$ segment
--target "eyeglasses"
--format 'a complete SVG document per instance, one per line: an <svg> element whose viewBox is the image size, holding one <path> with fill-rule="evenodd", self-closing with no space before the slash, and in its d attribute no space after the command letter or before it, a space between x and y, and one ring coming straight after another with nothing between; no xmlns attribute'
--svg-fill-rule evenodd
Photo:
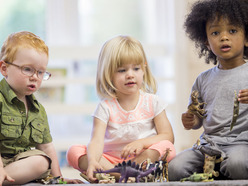
<svg viewBox="0 0 248 186"><path fill-rule="evenodd" d="M46 71L37 70L29 66L19 66L13 63L7 62L5 60L5 64L6 62L7 64L15 66L21 69L21 71L23 74L31 77L36 73L38 78L43 80L47 80L51 77L51 73L50 73Z"/></svg>

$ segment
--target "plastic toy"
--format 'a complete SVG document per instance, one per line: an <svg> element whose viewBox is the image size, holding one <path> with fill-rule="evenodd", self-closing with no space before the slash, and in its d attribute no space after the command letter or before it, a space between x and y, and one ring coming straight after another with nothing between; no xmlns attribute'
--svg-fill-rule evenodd
<svg viewBox="0 0 248 186"><path fill-rule="evenodd" d="M38 180L37 182L47 185L52 184L67 184L67 182L62 180L64 179L59 177L61 176L55 177L54 177L51 175L47 176L46 178Z"/></svg>
<svg viewBox="0 0 248 186"><path fill-rule="evenodd" d="M124 160L121 165L120 163L113 168L108 170L97 170L96 173L109 173L113 172L122 174L120 176L119 183L120 183L124 180L125 183L127 183L128 178L131 177L135 177L135 181L138 182L139 182L140 178L144 177L148 175L153 172L156 168L154 167L146 171L143 171L143 170L139 168L139 164L136 164L134 161L133 164L130 160L126 163Z"/></svg>
<svg viewBox="0 0 248 186"><path fill-rule="evenodd" d="M101 173L97 173L95 176L99 182L97 183L102 184L115 183L115 181L116 183L115 176L110 176L110 174Z"/></svg>
<svg viewBox="0 0 248 186"><path fill-rule="evenodd" d="M149 158L143 162L141 164L141 169L144 171L148 170L153 167L157 168L150 174L145 177L145 182L155 182L159 181L161 182L168 181L168 164L167 160L166 160L169 154L170 150L171 149L167 148L166 151L165 155L158 161L157 161L153 164Z"/></svg>
<svg viewBox="0 0 248 186"><path fill-rule="evenodd" d="M194 90L191 95L191 99L192 101L190 105L188 107L188 112L191 113L195 114L196 115L201 118L205 118L206 116L206 112L203 108L204 104L208 104L204 102L200 103L198 100L199 92Z"/></svg>
<svg viewBox="0 0 248 186"><path fill-rule="evenodd" d="M210 174L206 173L193 173L191 176L184 178L179 181L183 182L185 181L200 182L206 182L213 181L213 179L210 179L212 176L211 172Z"/></svg>
<svg viewBox="0 0 248 186"><path fill-rule="evenodd" d="M205 158L203 170L204 170L204 173L206 173L214 175L216 177L220 176L219 175L219 172L214 170L216 162L217 163L221 163L219 162L223 161L223 158L216 159L216 156L210 156L206 154L205 153Z"/></svg>
<svg viewBox="0 0 248 186"><path fill-rule="evenodd" d="M219 149L217 145L212 141L204 135L201 137L207 142L205 145L201 145L200 143L200 139L199 138L193 148L199 150L205 156L203 169L203 173L206 174L217 177L219 176L219 172L214 170L215 166L216 163L220 163L224 159L222 156L222 154L225 158L225 154L221 151ZM216 158L219 157L218 159Z"/></svg>
<svg viewBox="0 0 248 186"><path fill-rule="evenodd" d="M232 121L230 127L230 131L231 131L236 122L237 118L239 114L239 103L237 93L235 90L234 94L235 92L234 107L233 112L233 116Z"/></svg>

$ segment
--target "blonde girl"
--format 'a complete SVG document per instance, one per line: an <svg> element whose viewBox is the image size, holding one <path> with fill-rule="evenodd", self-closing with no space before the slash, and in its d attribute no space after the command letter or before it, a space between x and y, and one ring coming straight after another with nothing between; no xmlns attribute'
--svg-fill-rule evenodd
<svg viewBox="0 0 248 186"><path fill-rule="evenodd" d="M113 167L124 160L131 160L140 163L149 158L154 162L164 155L166 148L170 148L170 154L167 160L169 161L175 156L174 141L174 137L171 125L166 115L165 106L159 97L155 95L156 91L156 82L149 68L144 50L140 42L129 36L117 36L107 41L103 46L99 56L96 81L98 95L102 99L93 115L94 116L93 129L91 139L87 147L84 145L74 145L67 151L67 159L70 165L87 175L90 180L95 180L93 173L98 169L109 169Z"/></svg>

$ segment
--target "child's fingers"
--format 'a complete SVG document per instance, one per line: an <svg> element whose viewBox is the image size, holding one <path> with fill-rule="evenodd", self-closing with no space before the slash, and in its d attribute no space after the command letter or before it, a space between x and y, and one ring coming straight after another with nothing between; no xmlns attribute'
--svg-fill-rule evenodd
<svg viewBox="0 0 248 186"><path fill-rule="evenodd" d="M87 174L87 178L88 177L90 181L95 181L96 179L94 176L93 171L89 171Z"/></svg>
<svg viewBox="0 0 248 186"><path fill-rule="evenodd" d="M124 159L126 159L132 155L133 155L137 154L135 153L135 149L129 148L131 149L127 149L123 150L123 154L122 152L121 157Z"/></svg>
<svg viewBox="0 0 248 186"><path fill-rule="evenodd" d="M248 89L242 89L244 90L240 90L238 96L238 100L239 102L247 104L248 102Z"/></svg>
<svg viewBox="0 0 248 186"><path fill-rule="evenodd" d="M121 158L125 160L127 158L128 154L126 151L127 150L123 150L121 154Z"/></svg>
<svg viewBox="0 0 248 186"><path fill-rule="evenodd" d="M11 177L7 175L6 179L10 182L14 182L15 180Z"/></svg>
<svg viewBox="0 0 248 186"><path fill-rule="evenodd" d="M140 154L142 151L142 149L141 148L137 148L135 152L135 154L136 156Z"/></svg>

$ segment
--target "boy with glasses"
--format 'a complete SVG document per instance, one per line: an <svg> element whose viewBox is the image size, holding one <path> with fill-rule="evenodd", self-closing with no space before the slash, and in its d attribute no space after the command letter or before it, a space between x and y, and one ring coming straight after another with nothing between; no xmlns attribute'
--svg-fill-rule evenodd
<svg viewBox="0 0 248 186"><path fill-rule="evenodd" d="M48 80L52 74L46 71L48 60L48 48L44 41L34 34L26 31L11 34L3 44L0 55L0 69L1 73L4 77L0 82L0 151L1 155L0 164L0 185L5 184L24 184L37 179L45 178L51 173L54 177L62 176L57 158L55 149L53 145L46 113L44 108L36 99L33 94L39 89L43 80ZM79 180L74 180L64 179L69 183L79 183Z"/></svg>

